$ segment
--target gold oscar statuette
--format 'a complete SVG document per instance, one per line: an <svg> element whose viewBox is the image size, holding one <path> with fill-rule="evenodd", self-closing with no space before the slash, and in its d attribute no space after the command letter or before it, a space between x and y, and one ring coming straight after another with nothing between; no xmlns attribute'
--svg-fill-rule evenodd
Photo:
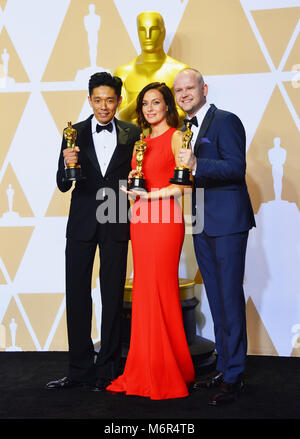
<svg viewBox="0 0 300 439"><path fill-rule="evenodd" d="M81 169L81 165L77 163L73 163L75 164L66 165L65 172L65 180L70 181L78 180L82 178ZM64 131L64 137L67 143L67 148L71 148L74 149L75 147L75 143L77 136L77 130L72 127L72 123L68 121L68 126Z"/></svg>
<svg viewBox="0 0 300 439"><path fill-rule="evenodd" d="M142 11L137 17L136 25L140 46L140 53L137 57L125 64L118 67L114 74L122 79L123 83L122 92L123 99L119 108L119 119L137 124L136 107L136 99L140 91L148 84L152 82L165 82L168 87L172 90L174 80L177 74L184 69L190 66L169 56L165 53L164 44L166 33L166 29L163 17L159 12L153 11ZM180 119L182 122L186 114L177 105L177 110L179 113Z"/></svg>
<svg viewBox="0 0 300 439"><path fill-rule="evenodd" d="M144 178L142 170L142 163L144 158L144 154L147 147L147 143L143 140L144 136L143 132L140 136L140 140L135 143L136 153L136 159L137 163L136 170L137 171L136 175L132 178L131 177L131 182L128 187L128 189L139 190L146 190L146 181Z"/></svg>
<svg viewBox="0 0 300 439"><path fill-rule="evenodd" d="M170 183L174 183L175 184L191 186L192 185L192 181L190 179L190 169L183 166L177 166L174 170L174 175L172 179L170 179ZM190 148L190 144L193 134L192 130L191 129L191 123L187 122L187 126L186 124L187 129L186 130L183 134L183 141L182 148L184 149L188 149Z"/></svg>

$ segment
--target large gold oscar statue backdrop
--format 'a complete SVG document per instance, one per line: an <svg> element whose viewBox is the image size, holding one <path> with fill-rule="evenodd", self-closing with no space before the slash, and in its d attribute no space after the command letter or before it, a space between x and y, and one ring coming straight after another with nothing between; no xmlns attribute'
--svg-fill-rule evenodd
<svg viewBox="0 0 300 439"><path fill-rule="evenodd" d="M0 106L1 110L0 159L0 351L34 351L67 350L64 265L65 231L71 193L63 194L57 190L55 179L63 129L69 119L74 124L90 115L87 93L88 78L96 71L107 71L118 74L124 81L122 106L118 118L135 121L135 98L142 87L151 81L165 81L171 88L175 74L188 65L201 71L208 86L208 102L237 114L244 123L247 137L247 181L255 212L257 226L249 235L244 286L247 306L249 354L300 356L300 235L300 135L300 20L300 0L294 0L83 0L58 0L28 1L0 0ZM192 237L187 230L179 267L179 278L196 280L195 294L199 301L196 311L197 334L214 341L213 325L203 283L194 257ZM98 275L100 263L96 257L92 285L94 311L92 337L95 343L99 342L101 307ZM129 246L127 278L133 277L132 254Z"/></svg>
<svg viewBox="0 0 300 439"><path fill-rule="evenodd" d="M141 54L128 63L117 68L115 75L120 77L123 82L122 96L123 100L120 107L119 116L123 120L136 123L136 116L135 112L137 95L146 85L152 82L165 82L172 90L174 79L177 73L189 66L172 58L165 53L163 45L165 39L166 31L163 17L158 12L150 11L146 11L139 14L137 18L137 29L141 50ZM184 118L184 113L178 106L178 111L181 117Z"/></svg>

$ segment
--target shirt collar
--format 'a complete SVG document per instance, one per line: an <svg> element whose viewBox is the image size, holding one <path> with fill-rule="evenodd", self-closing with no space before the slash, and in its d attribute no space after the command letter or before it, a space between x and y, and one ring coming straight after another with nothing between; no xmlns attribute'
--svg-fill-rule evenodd
<svg viewBox="0 0 300 439"><path fill-rule="evenodd" d="M198 127L200 127L206 114L210 107L210 104L206 102L198 111L195 115L197 118L198 123Z"/></svg>
<svg viewBox="0 0 300 439"><path fill-rule="evenodd" d="M101 126L106 125L110 122L112 122L114 128L115 124L115 118L114 118L106 124L102 124L98 122L95 116L93 116L91 120L91 127L92 133L93 135L96 131L96 127L98 123L100 125L103 125Z"/></svg>

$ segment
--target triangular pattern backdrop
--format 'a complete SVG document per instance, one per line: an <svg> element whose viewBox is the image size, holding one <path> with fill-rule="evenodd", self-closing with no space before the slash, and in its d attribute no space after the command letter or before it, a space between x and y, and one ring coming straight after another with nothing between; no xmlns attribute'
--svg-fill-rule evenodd
<svg viewBox="0 0 300 439"><path fill-rule="evenodd" d="M0 350L17 351L67 350L64 273L65 230L71 193L62 194L56 189L55 177L62 133L67 121L77 122L91 114L87 99L87 83L91 74L100 70L115 72L118 66L128 63L140 53L135 18L141 11L152 10L160 12L164 18L166 27L165 51L172 57L201 71L209 87L208 101L239 115L245 125L247 136L247 179L258 227L250 232L244 283L247 307L249 354L289 356L300 356L300 135L300 1L290 0L156 0L42 0L0 0L0 106L1 110L0 157ZM197 332L208 339L214 340L212 321L201 276L195 260L191 236L186 234L178 276L196 280L195 294L200 302L196 309ZM95 261L92 285L94 311L92 335L94 342L99 341L101 301L99 291L99 261ZM132 278L132 253L129 247L127 276ZM94 55L92 45L97 49Z"/></svg>

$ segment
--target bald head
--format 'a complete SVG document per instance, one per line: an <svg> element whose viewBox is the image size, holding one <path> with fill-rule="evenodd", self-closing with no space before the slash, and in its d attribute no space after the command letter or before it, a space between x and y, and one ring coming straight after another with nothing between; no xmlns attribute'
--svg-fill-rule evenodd
<svg viewBox="0 0 300 439"><path fill-rule="evenodd" d="M181 70L176 76L174 80L174 85L175 87L175 82L177 78L190 77L195 79L199 84L201 87L203 83L204 85L204 80L202 75L198 70L191 68L188 68Z"/></svg>

